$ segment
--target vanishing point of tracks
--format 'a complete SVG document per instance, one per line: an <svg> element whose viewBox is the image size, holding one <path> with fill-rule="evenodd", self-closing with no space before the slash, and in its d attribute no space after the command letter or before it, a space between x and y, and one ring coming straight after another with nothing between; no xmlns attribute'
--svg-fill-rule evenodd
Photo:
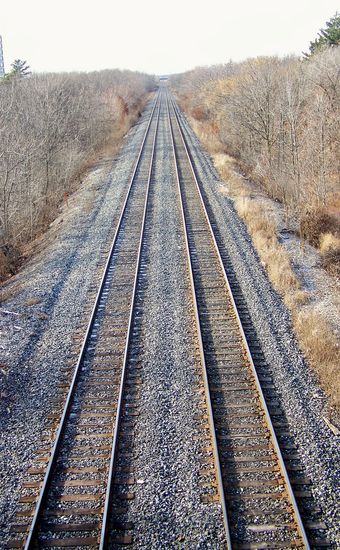
<svg viewBox="0 0 340 550"><path fill-rule="evenodd" d="M31 468L17 515L8 546L27 549L44 547L113 548L133 544L133 525L124 520L129 500L133 498L134 472L130 468L134 430L138 428L138 398L143 382L138 354L133 344L136 327L136 298L143 269L143 251L149 233L145 230L149 203L153 190L155 148L161 111L167 115L178 187L179 212L186 245L187 269L195 320L196 344L199 353L202 400L202 413L198 419L207 443L207 457L201 468L202 485L212 489L201 499L221 507L227 548L309 548L308 542L256 370L249 349L225 270L224 264L207 211L176 105L166 90L161 88L155 100L124 204L70 387L65 393L65 407L50 416L56 428L52 446L49 440L40 452L42 467Z"/></svg>

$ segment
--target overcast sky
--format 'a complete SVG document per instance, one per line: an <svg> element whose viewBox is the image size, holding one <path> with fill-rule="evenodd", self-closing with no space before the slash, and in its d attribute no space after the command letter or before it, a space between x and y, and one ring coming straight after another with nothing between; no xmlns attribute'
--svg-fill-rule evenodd
<svg viewBox="0 0 340 550"><path fill-rule="evenodd" d="M159 74L179 72L201 65L227 62L230 58L236 61L260 55L300 54L308 49L309 42L316 37L318 31L339 8L339 2L333 0L207 0L203 3L198 0L110 0L0 0L0 34L2 35L6 70L10 70L10 63L17 58L27 60L33 71L46 71L97 70L105 68L125 68Z"/></svg>

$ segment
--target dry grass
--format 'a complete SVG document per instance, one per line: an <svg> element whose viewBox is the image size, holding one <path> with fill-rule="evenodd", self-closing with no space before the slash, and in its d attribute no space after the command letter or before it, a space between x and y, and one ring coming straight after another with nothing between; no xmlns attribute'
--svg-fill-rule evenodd
<svg viewBox="0 0 340 550"><path fill-rule="evenodd" d="M234 178L235 175L233 170L234 168L234 162L233 158L228 155L224 153L217 153L213 155L213 161L216 168L219 172L223 179L227 182L230 178ZM235 183L237 183L237 179L235 179Z"/></svg>
<svg viewBox="0 0 340 550"><path fill-rule="evenodd" d="M192 117L189 117L190 123L194 131L199 138L204 147L208 150L210 154L219 153L221 152L222 146L213 128L209 124L205 122L201 122Z"/></svg>
<svg viewBox="0 0 340 550"><path fill-rule="evenodd" d="M32 297L27 300L24 305L28 307L41 303L41 299Z"/></svg>
<svg viewBox="0 0 340 550"><path fill-rule="evenodd" d="M302 217L300 223L300 229L301 237L306 240L311 244L317 248L320 244L320 240L324 234L330 234L335 237L340 237L340 219L336 215L325 210L320 210L312 209L303 216Z"/></svg>
<svg viewBox="0 0 340 550"><path fill-rule="evenodd" d="M40 313L37 313L37 318L41 320L48 320L49 318L49 317L46 313L42 312L38 312Z"/></svg>
<svg viewBox="0 0 340 550"><path fill-rule="evenodd" d="M292 315L294 327L299 343L309 363L316 373L321 386L330 397L330 402L336 411L340 412L340 382L339 367L340 361L338 340L329 322L316 309L316 304L310 305L310 293L300 288L300 283L293 271L288 253L278 241L276 223L260 202L252 197L252 188L245 179L235 173L233 159L223 154L214 154L214 163L226 185L221 191L230 197L234 197L234 205L239 215L245 222L263 264L273 285L281 294L285 303ZM322 253L324 264L331 256L333 269L335 255L340 266L340 239L332 233L320 233L320 229L329 223L329 219L319 218L315 225L310 221L311 234L316 235L320 242L320 249Z"/></svg>
<svg viewBox="0 0 340 550"><path fill-rule="evenodd" d="M325 233L320 236L320 251L322 255L322 264L325 269L331 274L335 276L340 277L340 238L332 233Z"/></svg>
<svg viewBox="0 0 340 550"><path fill-rule="evenodd" d="M336 336L332 331L328 323L322 315L309 307L306 311L301 311L294 317L294 323L301 347L318 376L321 385L331 397L333 405L340 411L340 374L339 370L340 360L340 351L338 341Z"/></svg>
<svg viewBox="0 0 340 550"><path fill-rule="evenodd" d="M289 256L282 245L278 242L277 235L277 228L276 224L264 210L261 204L247 196L239 196L234 201L235 207L238 213L245 221L255 246L274 286L284 297L299 288L300 284L292 269Z"/></svg>
<svg viewBox="0 0 340 550"><path fill-rule="evenodd" d="M284 299L285 303L289 310L294 311L309 303L311 298L310 293L304 290L298 289L290 292L284 296Z"/></svg>
<svg viewBox="0 0 340 550"><path fill-rule="evenodd" d="M335 235L331 233L325 233L320 235L320 250L321 254L325 254L331 250L340 250L340 238Z"/></svg>
<svg viewBox="0 0 340 550"><path fill-rule="evenodd" d="M330 249L323 257L322 264L325 269L332 275L336 277L340 278L340 249L336 250Z"/></svg>
<svg viewBox="0 0 340 550"><path fill-rule="evenodd" d="M297 296L296 293L300 286L299 282L292 269L289 256L282 245L278 242L277 235L277 226L272 216L264 208L262 203L252 198L250 185L239 175L234 170L234 162L232 158L227 155L222 154L214 155L214 164L225 181L228 187L222 192L234 198L235 209L246 224L255 246L274 286L284 297L292 295Z"/></svg>
<svg viewBox="0 0 340 550"><path fill-rule="evenodd" d="M22 284L19 282L4 287L0 287L0 303L2 304L18 295L19 291L20 293L22 289Z"/></svg>
<svg viewBox="0 0 340 550"><path fill-rule="evenodd" d="M12 245L8 244L1 247L0 252L0 283L10 276L16 272L17 268L20 264L21 260L21 254L19 248Z"/></svg>
<svg viewBox="0 0 340 550"><path fill-rule="evenodd" d="M4 280L8 275L9 271L8 259L2 250L0 250L0 281Z"/></svg>

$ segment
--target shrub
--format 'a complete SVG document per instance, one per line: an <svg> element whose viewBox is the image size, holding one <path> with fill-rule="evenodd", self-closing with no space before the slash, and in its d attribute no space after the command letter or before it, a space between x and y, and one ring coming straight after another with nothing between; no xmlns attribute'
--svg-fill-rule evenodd
<svg viewBox="0 0 340 550"><path fill-rule="evenodd" d="M16 271L20 263L21 257L19 250L15 247L11 245L7 244L0 248L0 282L6 279L9 275L13 275Z"/></svg>
<svg viewBox="0 0 340 550"><path fill-rule="evenodd" d="M329 325L322 315L315 311L308 311L302 311L295 317L295 327L298 333L301 346L306 355L316 371L320 381L324 388L332 397L333 404L340 409L340 375L339 371L340 357L340 351L336 335L331 330Z"/></svg>
<svg viewBox="0 0 340 550"><path fill-rule="evenodd" d="M333 249L331 248L324 254L322 262L323 267L332 275L339 277L340 277L340 249Z"/></svg>
<svg viewBox="0 0 340 550"><path fill-rule="evenodd" d="M300 225L300 234L302 238L306 240L315 247L319 246L322 235L327 233L340 238L340 220L334 215L324 211L310 210L301 218Z"/></svg>
<svg viewBox="0 0 340 550"><path fill-rule="evenodd" d="M0 165L0 244L2 248L0 255L0 277L4 277L16 267L15 249L24 245L46 228L56 215L65 195L76 189L86 168L95 162L103 151L112 153L121 142L123 136L137 117L149 92L154 86L154 79L149 76L129 71L114 70L91 73L50 74L32 75L28 78L0 82L0 140L1 144Z"/></svg>

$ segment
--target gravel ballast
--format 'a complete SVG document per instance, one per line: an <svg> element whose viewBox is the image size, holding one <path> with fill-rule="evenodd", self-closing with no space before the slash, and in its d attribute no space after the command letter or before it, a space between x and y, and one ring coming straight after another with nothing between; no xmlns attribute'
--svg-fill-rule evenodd
<svg viewBox="0 0 340 550"><path fill-rule="evenodd" d="M138 481L134 488L135 498L130 507L131 520L135 524L134 535L136 547L150 549L187 547L192 548L219 548L223 546L224 533L220 506L215 504L203 504L200 499L199 459L207 456L200 451L202 433L196 418L201 412L197 372L198 365L194 350L194 334L184 240L181 223L176 179L166 109L162 108L155 160L155 169L152 180L151 200L146 227L146 251L143 255L143 282L147 284L141 289L136 306L142 319L139 331L144 334L139 360L143 367L143 381L134 449L133 467Z"/></svg>
<svg viewBox="0 0 340 550"><path fill-rule="evenodd" d="M280 401L299 450L298 451L308 476L312 482L312 490L316 504L321 508L329 539L336 544L338 533L339 503L339 445L337 436L333 434L322 418L326 400L326 396L321 391L310 368L306 363L295 339L290 316L280 297L273 288L253 245L244 223L237 214L231 200L221 193L221 181L208 155L204 152L200 143L183 113L180 114L185 127L185 135L189 142L198 176L218 226L221 241L231 263L265 357L269 365Z"/></svg>

